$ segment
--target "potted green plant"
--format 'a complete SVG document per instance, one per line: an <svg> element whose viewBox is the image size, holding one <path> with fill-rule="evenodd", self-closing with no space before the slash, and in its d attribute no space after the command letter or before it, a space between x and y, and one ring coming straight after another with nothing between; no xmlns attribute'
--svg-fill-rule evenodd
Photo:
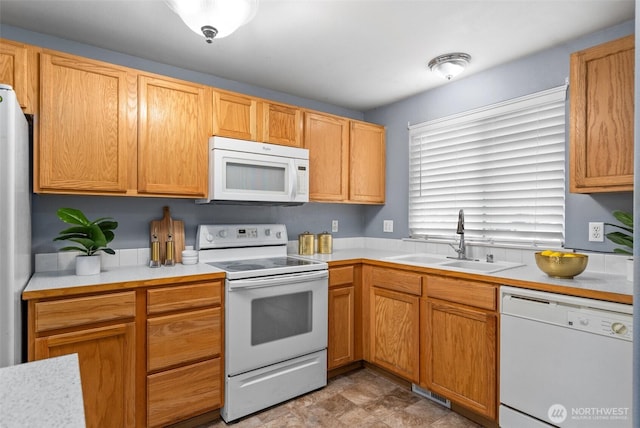
<svg viewBox="0 0 640 428"><path fill-rule="evenodd" d="M57 217L64 222L73 226L60 231L58 236L53 241L67 240L75 243L77 245L72 245L61 248L60 251L77 251L81 253L76 259L76 275L89 275L96 274L100 272L100 251L110 254L115 254L114 250L107 246L115 237L114 231L119 224L110 217L105 217L90 221L80 210L72 208L61 208L57 210Z"/></svg>
<svg viewBox="0 0 640 428"><path fill-rule="evenodd" d="M607 233L605 236L612 242L623 247L614 249L615 253L623 254L633 256L633 217L632 213L617 210L612 212L612 215L622 224L605 223L606 225L616 227L618 231ZM629 258L627 262L627 280L633 280L633 259Z"/></svg>

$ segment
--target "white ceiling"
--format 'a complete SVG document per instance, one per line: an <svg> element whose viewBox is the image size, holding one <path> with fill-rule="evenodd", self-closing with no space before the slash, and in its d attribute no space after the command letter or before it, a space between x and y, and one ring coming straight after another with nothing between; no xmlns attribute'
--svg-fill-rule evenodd
<svg viewBox="0 0 640 428"><path fill-rule="evenodd" d="M160 0L0 0L0 23L22 28L225 78L361 111L390 103L445 83L442 79L427 70L426 63L437 55L459 51L472 55L471 66L459 78L634 18L634 0L369 0L261 0L257 17L229 37L216 40L210 45L192 31Z"/></svg>

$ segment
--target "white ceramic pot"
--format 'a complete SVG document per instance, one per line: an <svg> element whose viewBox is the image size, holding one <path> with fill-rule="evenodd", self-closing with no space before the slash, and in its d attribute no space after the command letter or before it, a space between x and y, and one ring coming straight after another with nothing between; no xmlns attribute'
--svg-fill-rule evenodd
<svg viewBox="0 0 640 428"><path fill-rule="evenodd" d="M633 260L634 259L630 258L626 260L626 279L629 281L633 281L633 271L634 269L633 264Z"/></svg>
<svg viewBox="0 0 640 428"><path fill-rule="evenodd" d="M76 275L82 276L85 275L94 275L100 273L101 265L101 257L99 254L95 254L91 256L80 256L80 255L76 257Z"/></svg>

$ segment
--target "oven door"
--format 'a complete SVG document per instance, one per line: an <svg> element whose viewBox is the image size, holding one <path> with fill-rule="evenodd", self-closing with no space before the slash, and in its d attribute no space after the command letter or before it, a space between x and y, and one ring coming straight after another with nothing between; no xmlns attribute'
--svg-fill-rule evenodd
<svg viewBox="0 0 640 428"><path fill-rule="evenodd" d="M327 348L328 284L328 271L319 271L226 281L225 345L226 353L226 375L231 376Z"/></svg>

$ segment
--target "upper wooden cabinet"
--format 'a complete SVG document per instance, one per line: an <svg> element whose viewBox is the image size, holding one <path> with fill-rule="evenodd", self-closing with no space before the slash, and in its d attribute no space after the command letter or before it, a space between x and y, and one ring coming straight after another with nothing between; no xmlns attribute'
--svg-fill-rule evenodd
<svg viewBox="0 0 640 428"><path fill-rule="evenodd" d="M297 107L273 102L238 93L215 89L214 96L213 134L216 135L246 140L298 147L302 147L303 123L302 110Z"/></svg>
<svg viewBox="0 0 640 428"><path fill-rule="evenodd" d="M314 112L306 111L305 115L304 138L304 147L309 149L310 163L310 201L329 202L385 203L385 132L382 126L349 120L345 118Z"/></svg>
<svg viewBox="0 0 640 428"><path fill-rule="evenodd" d="M264 122L262 140L268 143L298 147L303 147L303 115L302 110L296 107L264 101L262 108L262 113Z"/></svg>
<svg viewBox="0 0 640 428"><path fill-rule="evenodd" d="M309 167L310 171L309 184L309 198L313 201L344 201L348 200L349 160L349 121L343 118L311 112L305 112L304 141L304 147L309 149Z"/></svg>
<svg viewBox="0 0 640 428"><path fill-rule="evenodd" d="M134 70L101 62L45 50L40 57L40 81L41 91L39 137L34 140L34 191L44 193L58 193L167 196L191 198L204 197L207 193L208 149L207 142L212 130L212 91L209 87L155 75L139 73Z"/></svg>
<svg viewBox="0 0 640 428"><path fill-rule="evenodd" d="M216 135L253 141L257 141L262 131L262 124L258 119L258 113L259 102L256 98L237 93L219 90L215 90L213 97L214 110L213 111L213 135Z"/></svg>
<svg viewBox="0 0 640 428"><path fill-rule="evenodd" d="M67 54L1 40L0 46L0 77L23 91L40 95L32 104L28 96L25 111L37 108L39 114L34 131L34 192L39 193L196 198L206 197L208 190L208 139L212 135L305 148L310 152L310 201L383 204L385 200L385 131L383 127L333 115L304 110L298 107Z"/></svg>
<svg viewBox="0 0 640 428"><path fill-rule="evenodd" d="M37 60L37 54L40 49L34 46L15 42L4 39L0 39L0 83L11 85L16 93L19 102L24 112L29 114L33 114L37 112L38 71Z"/></svg>
<svg viewBox="0 0 640 428"><path fill-rule="evenodd" d="M140 75L138 81L138 192L146 194L160 194L184 197L205 197L207 193L208 155L208 138L211 134L212 122L212 90L208 87L156 76Z"/></svg>
<svg viewBox="0 0 640 428"><path fill-rule="evenodd" d="M386 166L385 143L385 128L378 125L368 123L352 121L350 129L350 177L349 200L364 203L385 203L385 172Z"/></svg>
<svg viewBox="0 0 640 428"><path fill-rule="evenodd" d="M34 188L36 192L125 194L130 184L128 180L136 175L129 162L135 154L136 136L135 75L128 69L97 61L46 51L40 55L40 127L39 139L34 142Z"/></svg>
<svg viewBox="0 0 640 428"><path fill-rule="evenodd" d="M604 44L573 53L570 62L570 191L576 193L627 191L633 190L634 60L634 34Z"/></svg>

